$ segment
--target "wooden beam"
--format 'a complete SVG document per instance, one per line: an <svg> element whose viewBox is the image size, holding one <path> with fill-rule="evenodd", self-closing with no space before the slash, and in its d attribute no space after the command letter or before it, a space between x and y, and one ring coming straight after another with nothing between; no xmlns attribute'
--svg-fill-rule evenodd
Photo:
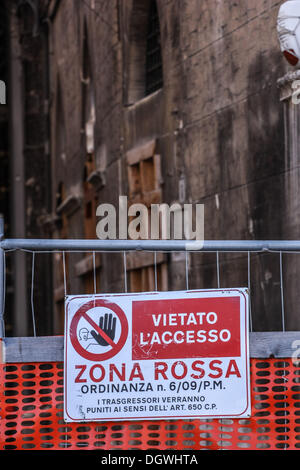
<svg viewBox="0 0 300 470"><path fill-rule="evenodd" d="M8 363L49 362L58 362L63 361L64 343L64 336L43 336L41 337L10 337L4 338L4 362Z"/></svg>
<svg viewBox="0 0 300 470"><path fill-rule="evenodd" d="M63 336L53 336L51 337L10 337L4 338L4 356L3 358L6 363L39 362L62 362L64 358L64 340ZM265 359L270 357L281 358L287 358L296 356L296 351L300 344L300 332L255 332L250 334L250 356L253 358L260 358ZM296 341L299 342L297 347Z"/></svg>

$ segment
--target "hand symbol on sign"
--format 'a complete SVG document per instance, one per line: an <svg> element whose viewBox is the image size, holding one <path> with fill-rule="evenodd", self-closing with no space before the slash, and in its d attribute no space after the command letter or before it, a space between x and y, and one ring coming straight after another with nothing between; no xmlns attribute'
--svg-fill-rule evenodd
<svg viewBox="0 0 300 470"><path fill-rule="evenodd" d="M113 341L115 337L116 325L116 319L115 317L114 319L112 314L107 315L107 312L104 316L99 318L99 328ZM91 330L91 334L100 346L108 346L109 343L103 338L101 334L97 334L95 330Z"/></svg>

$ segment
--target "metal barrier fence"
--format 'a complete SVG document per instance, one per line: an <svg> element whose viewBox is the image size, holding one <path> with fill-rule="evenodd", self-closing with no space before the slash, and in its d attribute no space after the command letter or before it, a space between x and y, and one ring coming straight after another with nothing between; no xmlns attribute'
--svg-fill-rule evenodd
<svg viewBox="0 0 300 470"><path fill-rule="evenodd" d="M92 450L147 450L151 449L168 450L199 450L204 449L217 450L221 449L236 450L296 450L300 448L300 383L300 369L290 358L280 359L259 359L251 358L251 388L252 414L250 419L213 419L173 420L67 423L63 422L63 362L51 362L7 363L0 368L0 378L2 386L0 397L0 450L77 450L81 449Z"/></svg>
<svg viewBox="0 0 300 470"><path fill-rule="evenodd" d="M61 253L64 277L64 293L67 294L66 283L66 269L65 254L72 252L82 253L89 252L93 254L94 285L96 284L95 277L95 253L123 253L124 283L124 289L127 293L126 254L130 252L150 252L154 254L154 264L155 290L157 290L157 278L156 253L171 253L178 252L185 253L185 264L186 290L189 290L189 257L194 253L215 253L216 259L217 287L220 288L220 270L219 253L245 253L248 257L248 275L247 288L251 291L250 253L278 253L279 260L281 312L281 330L285 332L285 311L283 273L283 253L300 253L300 241L204 241L199 249L199 241L173 240L114 240L42 239L5 239L1 238L1 217L0 220L0 338L5 336L4 319L5 297L5 277L6 253L18 250L32 254L31 304L34 337L36 333L33 303L35 255L39 253ZM252 330L251 304L250 306L250 330Z"/></svg>
<svg viewBox="0 0 300 470"><path fill-rule="evenodd" d="M36 449L147 449L300 449L300 370L294 345L300 346L300 332L285 332L284 294L282 270L282 253L287 252L300 252L300 241L205 241L200 251L198 242L180 240L49 240L3 239L3 221L0 217L0 342L3 346L3 358L0 370L0 449ZM154 253L180 251L185 253L186 287L189 288L188 270L190 253L199 251L216 253L218 288L220 283L219 268L219 252L242 252L248 254L248 287L251 292L250 271L250 253L275 252L279 254L282 323L282 332L250 333L252 416L248 419L217 419L121 422L80 424L76 423L66 424L63 420L63 337L38 337L34 328L34 338L5 338L4 317L5 295L5 262L6 252L15 250L22 250L32 253L32 274L34 274L35 253L58 252L64 254L68 252L123 252L125 278L123 290L127 291L126 253L130 251L149 251ZM34 325L34 309L32 309Z"/></svg>

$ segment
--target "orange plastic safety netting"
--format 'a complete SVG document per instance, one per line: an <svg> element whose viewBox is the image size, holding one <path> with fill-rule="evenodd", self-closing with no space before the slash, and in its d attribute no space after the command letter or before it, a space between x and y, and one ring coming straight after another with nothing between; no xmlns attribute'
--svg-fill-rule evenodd
<svg viewBox="0 0 300 470"><path fill-rule="evenodd" d="M0 450L39 450L118 449L122 450L135 449L160 449L192 450L205 449L247 449L260 450L287 449L292 450L300 448L300 367L289 359L251 359L251 377L252 415L250 419L224 419L153 421L76 423L66 424L63 420L63 363L30 363L1 365L0 380Z"/></svg>

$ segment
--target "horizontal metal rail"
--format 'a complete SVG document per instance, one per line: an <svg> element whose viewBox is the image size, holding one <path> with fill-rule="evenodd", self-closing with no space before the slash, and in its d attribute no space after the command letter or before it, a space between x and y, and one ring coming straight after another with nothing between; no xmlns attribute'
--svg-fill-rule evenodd
<svg viewBox="0 0 300 470"><path fill-rule="evenodd" d="M300 252L300 240L287 240L283 241L265 240L260 241L254 240L206 240L202 242L198 240L121 240L106 240L92 239L88 240L72 239L0 239L0 249L5 251L9 250L48 251L110 251L114 252L129 251L157 251L162 252L181 251L224 252Z"/></svg>
<svg viewBox="0 0 300 470"><path fill-rule="evenodd" d="M127 292L126 257L126 252L144 251L149 252L154 252L156 261L156 252L186 252L186 290L188 287L189 253L201 252L216 253L218 287L220 287L220 278L219 253L248 253L248 286L250 290L250 253L280 253L280 284L281 296L282 330L285 331L285 317L282 260L282 253L300 253L300 240L181 240L172 240L168 239L158 240L138 240L118 239L112 240L88 239L25 239L21 238L9 239L4 239L4 224L0 214L0 338L5 337L4 317L5 297L5 252L19 250L32 253L32 272L31 301L34 332L35 337L35 325L33 301L34 273L34 253L50 253L61 252L63 256L64 283L66 295L65 259L64 254L70 252L93 252L94 258L96 252L118 252L124 254L124 274L125 291ZM155 284L157 287L157 276L155 267ZM250 308L250 318L252 330L251 306ZM95 276L95 265L94 267L94 278Z"/></svg>

